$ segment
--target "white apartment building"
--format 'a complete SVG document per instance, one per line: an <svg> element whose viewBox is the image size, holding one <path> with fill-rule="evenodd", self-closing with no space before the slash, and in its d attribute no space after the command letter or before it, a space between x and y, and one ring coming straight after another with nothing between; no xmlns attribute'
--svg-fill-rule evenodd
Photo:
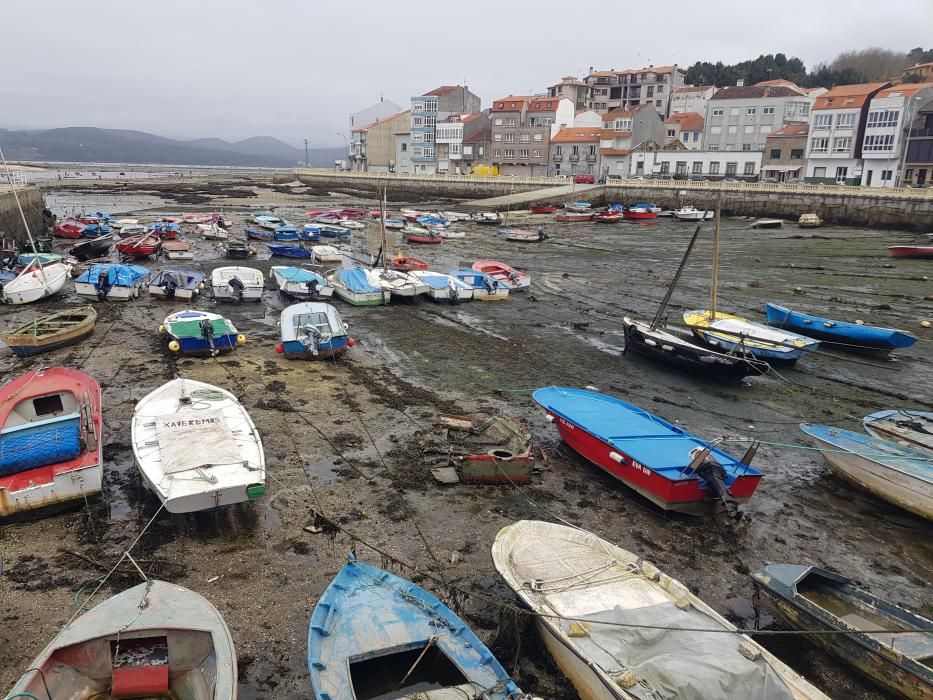
<svg viewBox="0 0 933 700"><path fill-rule="evenodd" d="M864 161L860 185L876 187L894 187L900 185L900 170L904 152L907 127L916 115L920 106L933 98L933 83L907 83L885 88L871 99L867 115L861 148Z"/></svg>
<svg viewBox="0 0 933 700"><path fill-rule="evenodd" d="M708 101L712 98L716 91L716 86L684 86L674 90L671 96L670 109L671 115L681 113L695 112L701 115L705 115Z"/></svg>
<svg viewBox="0 0 933 700"><path fill-rule="evenodd" d="M738 85L719 89L708 103L702 142L705 149L713 151L760 151L764 149L768 134L790 124L808 122L814 98L808 92L787 81L770 81L750 86Z"/></svg>

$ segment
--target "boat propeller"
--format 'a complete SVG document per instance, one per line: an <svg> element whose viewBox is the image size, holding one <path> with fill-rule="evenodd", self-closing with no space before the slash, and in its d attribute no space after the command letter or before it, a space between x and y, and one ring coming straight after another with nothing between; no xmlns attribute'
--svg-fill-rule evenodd
<svg viewBox="0 0 933 700"><path fill-rule="evenodd" d="M704 448L697 447L690 451L691 462L687 468L688 471L692 471L705 481L710 493L710 497L721 501L729 518L736 520L742 519L743 512L739 510L738 503L735 499L725 483L726 475L724 467L711 455L711 448L708 446ZM747 453L746 458L751 462L751 457Z"/></svg>

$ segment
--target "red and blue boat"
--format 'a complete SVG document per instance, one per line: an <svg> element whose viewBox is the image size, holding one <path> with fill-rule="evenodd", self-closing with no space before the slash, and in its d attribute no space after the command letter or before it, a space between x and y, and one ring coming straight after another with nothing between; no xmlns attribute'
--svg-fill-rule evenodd
<svg viewBox="0 0 933 700"><path fill-rule="evenodd" d="M758 445L752 445L741 460L736 458L678 427L636 406L597 392L565 387L546 387L535 391L532 398L545 409L548 419L555 424L562 439L579 454L664 510L699 516L725 511L732 517L741 517L739 506L750 501L764 474L749 465Z"/></svg>

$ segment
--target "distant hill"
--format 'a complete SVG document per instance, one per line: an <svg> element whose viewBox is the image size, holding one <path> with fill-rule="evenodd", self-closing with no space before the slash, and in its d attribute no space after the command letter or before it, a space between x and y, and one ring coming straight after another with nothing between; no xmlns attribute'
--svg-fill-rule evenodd
<svg viewBox="0 0 933 700"><path fill-rule="evenodd" d="M186 141L172 139L138 131L84 127L68 127L56 129L11 131L0 129L0 145L8 159L59 162L94 162L267 167L289 168L305 162L305 152L272 137L254 137L231 143L217 138L208 138ZM334 161L345 157L345 151L342 147L310 149L310 162L312 166L332 166Z"/></svg>

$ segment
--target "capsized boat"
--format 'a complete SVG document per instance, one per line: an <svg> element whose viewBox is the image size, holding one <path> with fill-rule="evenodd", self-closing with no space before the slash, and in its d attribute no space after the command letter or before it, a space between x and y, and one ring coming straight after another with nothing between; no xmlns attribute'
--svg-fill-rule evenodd
<svg viewBox="0 0 933 700"><path fill-rule="evenodd" d="M933 461L926 450L916 449L864 434L824 425L801 424L801 429L815 441L820 449L827 467L836 475L859 488L893 504L929 520L933 520Z"/></svg>
<svg viewBox="0 0 933 700"><path fill-rule="evenodd" d="M816 350L819 346L819 341L790 331L779 330L767 325L749 321L743 317L718 311L714 314L707 310L688 310L683 313L684 323L702 340L711 346L728 352L745 350L759 360L787 365L793 365L803 354Z"/></svg>
<svg viewBox="0 0 933 700"><path fill-rule="evenodd" d="M366 306L381 305L389 303L392 293L383 288L374 271L358 266L350 268L345 268L333 271L327 275L326 279L335 289L335 294L348 303L359 306Z"/></svg>
<svg viewBox="0 0 933 700"><path fill-rule="evenodd" d="M756 229L771 229L782 228L784 223L782 219L761 218L756 220L750 224L750 227Z"/></svg>
<svg viewBox="0 0 933 700"><path fill-rule="evenodd" d="M525 291L530 288L531 283L531 279L529 275L519 271L504 263L494 260L478 260L472 264L472 269L478 271L483 272L491 276L509 288L513 292Z"/></svg>
<svg viewBox="0 0 933 700"><path fill-rule="evenodd" d="M167 301L190 301L204 288L206 276L203 272L181 268L171 268L158 271L149 281L148 291L151 296L157 299Z"/></svg>
<svg viewBox="0 0 933 700"><path fill-rule="evenodd" d="M299 245L290 245L283 243L275 243L267 242L266 245L270 251L271 255L276 256L304 259L308 259L312 257L312 253Z"/></svg>
<svg viewBox="0 0 933 700"><path fill-rule="evenodd" d="M144 266L115 263L92 264L88 269L75 279L75 287L77 295L83 298L99 301L126 301L138 297L140 288L149 280L150 270Z"/></svg>
<svg viewBox="0 0 933 700"><path fill-rule="evenodd" d="M91 376L63 366L31 371L0 387L0 518L31 510L81 500L100 492L103 477L101 444L102 430L100 386Z"/></svg>
<svg viewBox="0 0 933 700"><path fill-rule="evenodd" d="M136 461L146 482L170 513L184 513L208 510L259 499L265 492L265 460L261 438L248 413L231 392L216 386L184 378L177 378L154 390L136 404L131 425L131 438Z"/></svg>
<svg viewBox="0 0 933 700"><path fill-rule="evenodd" d="M86 261L99 258L107 255L113 243L112 237L101 237L99 238L86 240L73 246L67 253L79 261Z"/></svg>
<svg viewBox="0 0 933 700"><path fill-rule="evenodd" d="M270 270L270 276L274 278L281 293L291 298L314 300L331 298L335 288L330 285L324 277L316 272L303 268L287 266L272 266Z"/></svg>
<svg viewBox="0 0 933 700"><path fill-rule="evenodd" d="M483 301L502 301L508 298L510 291L509 287L497 279L486 273L468 268L457 268L448 274L465 284L473 290L472 299Z"/></svg>
<svg viewBox="0 0 933 700"><path fill-rule="evenodd" d="M231 321L217 314L186 309L167 316L160 328L160 332L165 332L173 339L167 344L170 351L190 355L205 355L214 356L223 352L230 352L247 341L245 336L239 333Z"/></svg>
<svg viewBox="0 0 933 700"><path fill-rule="evenodd" d="M289 359L328 358L343 354L353 343L347 332L348 327L342 320L338 312L332 305L318 302L305 302L286 307L282 312L280 318L281 344L275 348Z"/></svg>
<svg viewBox="0 0 933 700"><path fill-rule="evenodd" d="M427 270L418 269L411 270L409 274L417 278L428 287L427 295L434 300L456 303L473 299L474 290L470 285L454 276L449 274L434 272Z"/></svg>
<svg viewBox="0 0 933 700"><path fill-rule="evenodd" d="M73 621L30 664L11 691L10 698L54 698L58 700L129 698L183 698L187 700L237 700L237 659L231 634L221 615L205 598L183 587L152 579L105 600Z"/></svg>
<svg viewBox="0 0 933 700"><path fill-rule="evenodd" d="M565 442L582 456L665 510L695 515L704 515L725 510L732 518L741 516L740 506L750 500L762 478L762 473L749 466L758 446L753 444L740 460L678 427L636 406L597 392L564 387L546 387L533 391L532 398L544 409Z"/></svg>
<svg viewBox="0 0 933 700"><path fill-rule="evenodd" d="M97 319L97 313L91 305L42 316L0 334L0 338L14 354L20 357L28 357L60 348L76 344L92 333Z"/></svg>
<svg viewBox="0 0 933 700"><path fill-rule="evenodd" d="M262 271L253 268L240 266L226 266L215 268L211 274L211 288L214 299L234 301L260 301L264 288L264 277Z"/></svg>
<svg viewBox="0 0 933 700"><path fill-rule="evenodd" d="M891 256L897 258L933 258L933 246L891 246L887 249Z"/></svg>
<svg viewBox="0 0 933 700"><path fill-rule="evenodd" d="M829 341L841 350L872 350L885 351L912 346L918 340L915 336L900 330L842 321L838 321L792 310L775 304L766 303L766 312L769 325L798 332L809 337Z"/></svg>
<svg viewBox="0 0 933 700"><path fill-rule="evenodd" d="M316 245L311 247L312 258L315 263L322 264L340 264L343 260L343 253L336 247L325 245Z"/></svg>
<svg viewBox="0 0 933 700"><path fill-rule="evenodd" d="M393 296L410 299L420 294L427 294L429 285L417 277L401 271L389 269L375 268L373 272L373 278L382 288Z"/></svg>
<svg viewBox="0 0 933 700"><path fill-rule="evenodd" d="M47 264L40 263L38 258L33 258L15 278L0 285L0 299L4 303L14 305L31 303L58 293L70 277L72 264L64 260Z"/></svg>
<svg viewBox="0 0 933 700"><path fill-rule="evenodd" d="M824 222L816 213L805 213L800 216L798 220L798 226L802 228L816 228L822 226Z"/></svg>
<svg viewBox="0 0 933 700"><path fill-rule="evenodd" d="M933 413L914 410L900 409L893 409L880 411L867 416L863 420L863 426L868 433L875 437L927 451L933 455Z"/></svg>
<svg viewBox="0 0 933 700"><path fill-rule="evenodd" d="M526 697L486 646L460 618L432 594L393 574L351 558L320 597L311 616L308 634L308 666L315 700L331 700L357 698L395 698L401 700L450 700L482 697L486 700L517 700Z"/></svg>
<svg viewBox="0 0 933 700"><path fill-rule="evenodd" d="M848 664L886 689L904 698L933 698L933 669L928 662L933 655L933 639L929 632L933 625L933 621L865 590L845 576L814 566L778 563L768 565L751 575L757 587L773 604L781 618L794 628L845 633L803 635L806 639ZM874 630L900 630L898 634Z"/></svg>
<svg viewBox="0 0 933 700"><path fill-rule="evenodd" d="M536 625L548 651L583 700L625 700L671 698L682 700L708 700L715 698L774 700L829 700L826 696L749 636L736 633L736 627L691 592L687 586L663 573L640 555L625 550L585 530L547 522L524 520L506 526L498 533L492 547L493 563L505 582L536 615ZM638 625L665 628L686 628L679 632L640 629Z"/></svg>

